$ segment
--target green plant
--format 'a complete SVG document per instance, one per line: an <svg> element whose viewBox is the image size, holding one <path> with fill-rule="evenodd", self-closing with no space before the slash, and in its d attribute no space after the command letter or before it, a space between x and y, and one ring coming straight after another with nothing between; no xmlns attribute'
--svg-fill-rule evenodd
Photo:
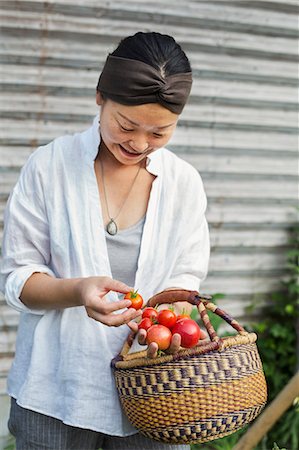
<svg viewBox="0 0 299 450"><path fill-rule="evenodd" d="M286 450L288 450L284 448L282 449L283 448L280 449L276 443L275 442L272 450Z"/></svg>
<svg viewBox="0 0 299 450"><path fill-rule="evenodd" d="M299 338L298 334L299 324L299 223L290 230L290 249L287 253L288 265L288 272L281 284L281 289L277 292L272 294L263 309L259 320L253 323L245 324L245 328L258 334L257 344L263 365L268 387L268 402L272 401L285 386L296 371L296 365L299 359L298 349L299 345ZM288 410L255 448L254 450L295 450L299 449L299 398L289 410ZM242 429L231 435L204 445L191 446L191 450L231 450L247 429ZM218 317L209 313L211 321L217 332L222 322ZM224 296L218 293L213 299L214 304L216 299ZM254 305L251 306L250 313L254 311Z"/></svg>
<svg viewBox="0 0 299 450"><path fill-rule="evenodd" d="M15 450L16 446L15 448L15 438L11 435L10 434L7 438L6 443L5 442L3 450Z"/></svg>
<svg viewBox="0 0 299 450"><path fill-rule="evenodd" d="M190 449L193 450L232 450L232 449L237 443L240 438L245 432L247 428L247 426L240 430L239 430L232 434L205 444L199 444L191 445Z"/></svg>
<svg viewBox="0 0 299 450"><path fill-rule="evenodd" d="M296 336L296 329L298 334L299 300L299 224L291 229L291 236L290 243L292 248L287 254L289 271L286 279L281 282L281 291L272 295L270 300L263 310L263 319L256 323L252 324L252 330L258 334L259 338L257 343L263 364L268 387L268 402L272 401L284 387L296 371L297 358L296 355L296 348L298 345L298 336ZM272 448L273 442L280 446L284 446L288 449L298 449L299 441L298 435L299 425L299 410L298 405L294 404L283 416L268 433L265 439L265 447L258 446L256 450L263 450L263 448Z"/></svg>

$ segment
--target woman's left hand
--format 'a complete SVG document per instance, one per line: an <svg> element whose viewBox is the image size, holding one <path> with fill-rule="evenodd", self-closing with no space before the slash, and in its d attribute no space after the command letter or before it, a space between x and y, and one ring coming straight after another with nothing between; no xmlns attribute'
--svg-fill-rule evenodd
<svg viewBox="0 0 299 450"><path fill-rule="evenodd" d="M181 342L181 336L178 334L174 334L172 337L171 342L169 348L164 352L170 354L176 353L179 351ZM153 358L157 357L158 353L158 344L154 342L150 343L147 349L147 357L149 358ZM142 329L141 328L138 332L137 339L138 337L138 343L141 345L146 345L146 338L147 334L146 330Z"/></svg>
<svg viewBox="0 0 299 450"><path fill-rule="evenodd" d="M179 351L181 344L181 336L178 334L173 334L169 348L164 353L173 354ZM172 305L176 314L181 314L183 310L188 314L190 314L192 310L192 305L187 302L177 302ZM147 358L153 358L157 357L158 353L158 347L157 343L153 342L148 345L147 351ZM143 328L138 331L137 338L139 345L146 345L146 338L147 332ZM159 310L166 309L170 306L162 303L159 307ZM135 331L132 326L137 325L136 322L127 323L131 329ZM174 287L165 290L173 290L178 289Z"/></svg>

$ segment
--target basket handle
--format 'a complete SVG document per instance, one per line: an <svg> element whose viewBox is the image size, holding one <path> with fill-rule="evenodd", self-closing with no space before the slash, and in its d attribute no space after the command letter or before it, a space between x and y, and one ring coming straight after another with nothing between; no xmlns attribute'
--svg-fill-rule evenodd
<svg viewBox="0 0 299 450"><path fill-rule="evenodd" d="M207 313L207 309L211 311L220 317L235 329L240 335L247 335L248 333L240 324L227 313L211 302L212 296L207 295L203 295L196 291L181 289L171 289L169 290L165 290L155 295L149 299L147 306L155 307L157 305L165 303L168 304L172 304L178 302L188 302L197 307L204 325L210 337L211 341L218 342L222 339L217 334L211 323Z"/></svg>

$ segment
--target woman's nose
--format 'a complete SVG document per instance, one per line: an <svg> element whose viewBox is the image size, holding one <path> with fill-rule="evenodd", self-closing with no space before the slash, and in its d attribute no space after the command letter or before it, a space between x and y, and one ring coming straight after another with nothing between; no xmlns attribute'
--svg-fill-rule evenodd
<svg viewBox="0 0 299 450"><path fill-rule="evenodd" d="M142 152L144 152L148 147L148 143L146 138L144 137L135 137L134 139L130 140L129 144L132 149L133 150L139 153Z"/></svg>

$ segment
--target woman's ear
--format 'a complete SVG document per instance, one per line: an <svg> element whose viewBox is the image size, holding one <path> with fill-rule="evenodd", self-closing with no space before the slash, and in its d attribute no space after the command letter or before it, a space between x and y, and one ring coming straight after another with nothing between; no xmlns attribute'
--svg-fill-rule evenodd
<svg viewBox="0 0 299 450"><path fill-rule="evenodd" d="M101 93L98 90L96 93L96 101L97 105L101 106L103 104L104 100Z"/></svg>

